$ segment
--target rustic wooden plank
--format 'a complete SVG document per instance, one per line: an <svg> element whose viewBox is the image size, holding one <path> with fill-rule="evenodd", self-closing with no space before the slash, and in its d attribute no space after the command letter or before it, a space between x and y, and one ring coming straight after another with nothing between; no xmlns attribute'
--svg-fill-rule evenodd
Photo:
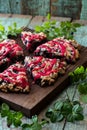
<svg viewBox="0 0 87 130"><path fill-rule="evenodd" d="M21 8L20 10L21 4L21 0L5 0L5 2L2 0L0 0L0 13L12 13L10 14L15 13L20 14L21 12Z"/></svg>
<svg viewBox="0 0 87 130"><path fill-rule="evenodd" d="M0 13L0 18L7 18L11 16L10 12L9 14L6 14L2 13L4 14Z"/></svg>
<svg viewBox="0 0 87 130"><path fill-rule="evenodd" d="M80 14L82 5L82 2L83 1L79 0L77 2L74 0L73 1L67 0L51 0L51 14L54 16L71 17L74 19L79 19L80 18Z"/></svg>
<svg viewBox="0 0 87 130"><path fill-rule="evenodd" d="M59 17L53 16L52 15L51 20L55 20L60 22L63 21L71 21L71 18L69 17ZM44 20L45 21L48 19L45 17Z"/></svg>
<svg viewBox="0 0 87 130"><path fill-rule="evenodd" d="M13 14L9 17L17 18L21 18L24 19L28 18L27 19L31 20L32 16L33 15L29 15L19 14Z"/></svg>
<svg viewBox="0 0 87 130"><path fill-rule="evenodd" d="M37 15L43 15L41 16L47 15L47 12L48 14L50 7L50 3L49 5L50 1L51 0L26 0L26 3L25 0L22 0L22 4L21 9L22 7L22 13L25 14L29 14L34 16Z"/></svg>
<svg viewBox="0 0 87 130"><path fill-rule="evenodd" d="M30 23L27 27L33 29L34 29L36 25L42 25L42 24L44 20L44 16L37 16L33 17L33 18Z"/></svg>
<svg viewBox="0 0 87 130"><path fill-rule="evenodd" d="M87 25L87 20L73 20L73 23L78 23L82 25Z"/></svg>
<svg viewBox="0 0 87 130"><path fill-rule="evenodd" d="M87 20L87 1L86 0L82 0L82 7L81 11L80 18L81 19Z"/></svg>
<svg viewBox="0 0 87 130"><path fill-rule="evenodd" d="M24 25L24 27L28 26L32 18L32 16L30 15L26 15L12 14L0 14L0 20L1 24L5 26L6 30L10 24L11 25L15 22L16 22L18 27L23 27Z"/></svg>
<svg viewBox="0 0 87 130"><path fill-rule="evenodd" d="M82 26L79 28L77 30L74 34L74 39L79 43L82 45L87 46L87 24L86 26Z"/></svg>
<svg viewBox="0 0 87 130"><path fill-rule="evenodd" d="M17 24L18 29L19 28L24 26L24 27L28 25L29 24L32 17L33 16L27 15L10 15L9 17L5 18L6 17L1 18L1 20L3 24L3 26L4 24L7 30L8 26L12 25L15 21ZM5 25L5 23L6 23L6 24Z"/></svg>

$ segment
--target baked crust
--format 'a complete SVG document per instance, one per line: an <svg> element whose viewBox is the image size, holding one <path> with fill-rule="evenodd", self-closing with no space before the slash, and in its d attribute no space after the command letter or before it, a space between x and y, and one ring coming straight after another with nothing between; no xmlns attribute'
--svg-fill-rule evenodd
<svg viewBox="0 0 87 130"><path fill-rule="evenodd" d="M57 78L59 74L64 74L65 72L66 67L66 63L65 61L61 61L57 59L53 59L45 58L41 56L37 56L39 57L25 57L25 66L36 83L40 85L41 86L50 85L54 83Z"/></svg>
<svg viewBox="0 0 87 130"><path fill-rule="evenodd" d="M36 48L38 46L43 43L47 41L47 37L46 36L43 32L39 33L32 33L28 31L27 33L27 31L23 31L21 34L21 38L23 43L26 47L29 52L33 52Z"/></svg>
<svg viewBox="0 0 87 130"><path fill-rule="evenodd" d="M63 59L69 62L75 62L79 57L79 52L77 48L78 48L78 45L75 43L74 45L74 41L69 40L65 39L62 37L60 38L56 38L41 45L37 47L35 51L34 50L34 55L39 56L39 55L50 58L56 58Z"/></svg>
<svg viewBox="0 0 87 130"><path fill-rule="evenodd" d="M15 92L28 93L30 91L30 87L27 76L26 71L26 70L22 64L18 63L17 63L15 64L14 64L10 66L9 65L9 69L8 67L4 72L0 73L0 90L4 92Z"/></svg>
<svg viewBox="0 0 87 130"><path fill-rule="evenodd" d="M24 57L23 51L21 47L17 44L15 40L9 39L5 40L0 43L0 72L1 72L5 69L12 63L19 61L23 61Z"/></svg>

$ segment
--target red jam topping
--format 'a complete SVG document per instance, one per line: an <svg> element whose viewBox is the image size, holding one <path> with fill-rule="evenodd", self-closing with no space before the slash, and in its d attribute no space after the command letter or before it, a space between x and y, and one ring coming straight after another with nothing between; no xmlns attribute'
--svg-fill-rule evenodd
<svg viewBox="0 0 87 130"><path fill-rule="evenodd" d="M0 79L1 77L4 82L15 84L13 85L17 86L16 85L21 87L24 88L28 85L29 87L28 78L27 80L26 70L23 65L22 65L18 63L17 63L13 65L12 65L6 70L4 72L0 73Z"/></svg>
<svg viewBox="0 0 87 130"><path fill-rule="evenodd" d="M63 68L64 64L61 62L59 61L61 60L53 59L45 58L41 56L36 56L38 57L32 57L34 58L28 57L26 57L25 60L25 65L28 70L28 71L32 72L32 75L35 81L38 79L43 77L44 76L49 76L49 78L52 74L57 73L58 73L60 68L61 68L61 65Z"/></svg>

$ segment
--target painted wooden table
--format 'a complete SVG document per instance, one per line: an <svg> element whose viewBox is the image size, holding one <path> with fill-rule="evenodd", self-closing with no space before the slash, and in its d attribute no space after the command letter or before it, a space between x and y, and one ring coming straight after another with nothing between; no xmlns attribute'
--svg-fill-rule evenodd
<svg viewBox="0 0 87 130"><path fill-rule="evenodd" d="M7 26L13 23L13 22L17 22L17 24L20 28L21 27L25 26L29 28L33 28L37 25L41 25L45 20L46 22L46 18L42 16L37 16L33 17L29 15L20 15L4 14L0 14L0 20L3 25L7 28ZM79 130L77 129L81 130L84 129L82 130L87 130L87 106L86 104L82 104L84 109L84 114L85 118L84 121L73 123L69 123L65 121L63 121L60 123L55 123L53 124L51 123L44 128L43 130ZM77 41L78 42L83 45L86 46L87 46L87 21L81 20L77 20L79 21L72 21L74 22L78 22L83 24L85 26L80 27L75 34L75 36L74 36ZM39 115L38 115L40 119L44 118L46 116L44 115L48 107L51 107L53 103L57 100L64 99L66 98L66 94L65 89L62 93L57 95L54 101L52 101L44 110L43 109ZM70 86L68 87L66 88L68 89L66 89L69 95L70 99L78 99L79 101L79 95L78 90L77 92L75 85L74 87ZM0 116L0 130L21 130L21 128L17 128L11 127L13 128L8 128L6 124L6 119L2 119ZM55 19L59 22L64 21L69 21L72 19L68 18L56 17L52 17L52 20ZM25 117L24 117L23 121L29 122L29 119Z"/></svg>

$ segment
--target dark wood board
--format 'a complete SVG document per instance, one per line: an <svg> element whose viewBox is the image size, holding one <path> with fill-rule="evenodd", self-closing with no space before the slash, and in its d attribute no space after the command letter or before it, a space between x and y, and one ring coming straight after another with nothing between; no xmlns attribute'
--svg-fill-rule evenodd
<svg viewBox="0 0 87 130"><path fill-rule="evenodd" d="M15 110L23 112L25 116L31 117L32 115L37 114L44 108L57 96L58 96L58 94L62 92L69 84L69 80L68 76L69 72L73 71L76 67L83 65L87 65L87 48L85 47L81 47L80 53L80 57L78 61L74 64L70 65L68 65L66 73L62 76L57 79L54 85L48 87L44 87L42 88L39 86L35 84L32 84L30 93L28 94L20 94L10 93L6 93L0 92L0 101L3 102L7 103L9 105ZM22 47L24 50L25 55L26 55L30 54L26 51L26 49L23 45L19 39L18 38L19 43Z"/></svg>

